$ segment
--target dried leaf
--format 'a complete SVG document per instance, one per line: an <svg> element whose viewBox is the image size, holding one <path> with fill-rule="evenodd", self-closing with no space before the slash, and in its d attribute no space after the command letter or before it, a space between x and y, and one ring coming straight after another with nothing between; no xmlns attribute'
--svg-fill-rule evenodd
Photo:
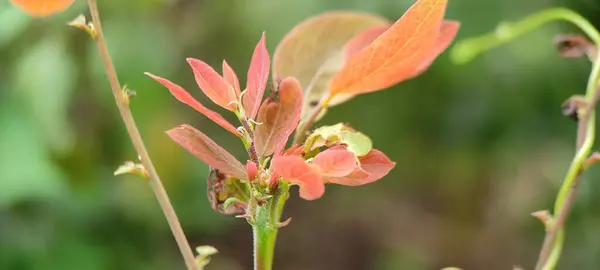
<svg viewBox="0 0 600 270"><path fill-rule="evenodd" d="M245 207L247 202L240 200L241 196L240 192L245 192L244 188L238 180L227 176L215 168L209 166L209 175L207 181L207 197L212 209L218 213L228 215L236 215L245 213ZM236 202L230 203L232 199L237 201Z"/></svg>
<svg viewBox="0 0 600 270"><path fill-rule="evenodd" d="M234 86L230 85L227 80L221 77L212 67L200 60L192 58L186 58L193 71L195 79L199 87L209 99L218 105L228 110L233 111L237 109L237 104L233 103L232 102L237 100Z"/></svg>
<svg viewBox="0 0 600 270"><path fill-rule="evenodd" d="M316 165L319 169L321 176L326 177L342 177L347 175L354 171L357 167L357 159L355 154L345 149L328 149L315 156L312 162L312 164Z"/></svg>
<svg viewBox="0 0 600 270"><path fill-rule="evenodd" d="M355 95L379 90L390 86L410 77L421 67L421 63L425 60L436 42L446 7L447 0L418 0L407 12L386 31L347 63L334 78L330 87L330 98L341 93L351 94Z"/></svg>
<svg viewBox="0 0 600 270"><path fill-rule="evenodd" d="M239 80L237 76L237 75L231 67L226 61L227 60L223 60L222 67L223 76L228 83L234 88L236 95L236 97L240 97L240 91L241 93Z"/></svg>
<svg viewBox="0 0 600 270"><path fill-rule="evenodd" d="M264 157L273 154L277 146L281 143L286 142L289 136L295 129L299 121L302 102L302 90L297 80L291 76L282 81L277 92L278 98L277 100L271 97L264 102L260 109L257 121L262 124L256 126L254 135L256 151L259 156Z"/></svg>
<svg viewBox="0 0 600 270"><path fill-rule="evenodd" d="M172 139L191 153L209 165L216 168L223 173L239 179L248 179L245 167L228 152L204 134L196 129L188 125L181 125L166 132Z"/></svg>
<svg viewBox="0 0 600 270"><path fill-rule="evenodd" d="M390 22L386 19L380 16L359 12L338 11L323 13L307 19L297 25L284 37L275 50L273 58L273 81L290 76L297 78L304 91L304 101L302 113L302 120L306 119L312 109L317 105L319 101L328 91L328 85L335 74L340 70L344 63L343 49L348 41L364 30L377 25L384 25Z"/></svg>
<svg viewBox="0 0 600 270"><path fill-rule="evenodd" d="M332 183L349 186L356 186L371 183L380 179L389 173L395 165L385 154L378 150L373 149L366 155L359 158L360 167L355 170L347 176L334 178L336 177L327 178L327 183Z"/></svg>
<svg viewBox="0 0 600 270"><path fill-rule="evenodd" d="M167 88L168 88L172 95L181 102L193 108L197 111L204 115L211 120L233 134L241 137L241 133L231 124L219 114L205 107L180 86L168 80L149 73L144 73L148 76L160 83Z"/></svg>
<svg viewBox="0 0 600 270"><path fill-rule="evenodd" d="M585 37L581 35L573 34L569 35L559 35L554 39L554 43L555 43L559 51L564 57L573 58L578 58L587 55L590 60L593 61L597 58L597 50L596 46Z"/></svg>
<svg viewBox="0 0 600 270"><path fill-rule="evenodd" d="M263 32L262 36L255 49L251 61L247 75L247 84L243 99L244 108L247 118L254 119L259 109L264 93L268 79L270 68L270 60L268 52L266 48L265 33Z"/></svg>
<svg viewBox="0 0 600 270"><path fill-rule="evenodd" d="M299 185L300 197L306 200L314 200L320 198L323 194L325 190L324 183L323 181L317 172L299 156L276 156L273 160L271 166L272 168L277 174L290 183Z"/></svg>
<svg viewBox="0 0 600 270"><path fill-rule="evenodd" d="M11 0L12 3L21 9L26 13L31 16L38 17L44 17L52 15L63 11L67 9L75 0Z"/></svg>

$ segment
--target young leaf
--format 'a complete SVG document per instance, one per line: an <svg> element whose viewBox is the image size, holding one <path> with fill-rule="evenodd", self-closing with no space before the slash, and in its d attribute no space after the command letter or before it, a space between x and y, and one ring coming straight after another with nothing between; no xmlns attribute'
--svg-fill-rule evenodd
<svg viewBox="0 0 600 270"><path fill-rule="evenodd" d="M413 75L420 67L422 62L426 59L436 40L446 8L447 0L418 0L407 12L386 31L365 48L360 51L356 56L351 58L334 78L330 87L329 98L341 93L352 94L360 94L379 90L395 84Z"/></svg>
<svg viewBox="0 0 600 270"><path fill-rule="evenodd" d="M314 165L318 166L321 176L326 177L342 177L347 175L354 171L357 167L357 159L355 154L347 150L343 149L328 149L315 156L312 162Z"/></svg>
<svg viewBox="0 0 600 270"><path fill-rule="evenodd" d="M75 0L11 0L12 3L21 9L26 13L31 16L38 17L44 17L52 15L63 11L67 9Z"/></svg>
<svg viewBox="0 0 600 270"><path fill-rule="evenodd" d="M170 91L173 96L181 102L193 108L214 122L235 135L241 137L241 133L230 123L219 114L205 107L180 86L168 80L146 72L145 74L160 83L164 86Z"/></svg>
<svg viewBox="0 0 600 270"><path fill-rule="evenodd" d="M228 83L234 88L237 97L241 96L240 95L240 87L239 80L236 74L229 64L224 60L223 61L222 66L222 70L223 76Z"/></svg>
<svg viewBox="0 0 600 270"><path fill-rule="evenodd" d="M259 109L264 93L268 79L270 68L270 60L268 52L266 48L265 33L263 32L262 36L255 49L251 61L247 75L247 84L243 99L243 103L246 114L249 119L254 119Z"/></svg>
<svg viewBox="0 0 600 270"><path fill-rule="evenodd" d="M305 143L304 152L307 153L323 146L330 146L341 143L347 146L347 150L358 156L365 156L372 148L372 141L365 135L346 126L341 123L331 126L324 126L317 129L310 135L308 137Z"/></svg>
<svg viewBox="0 0 600 270"><path fill-rule="evenodd" d="M305 120L322 97L327 94L329 84L334 75L340 70L344 63L343 48L350 39L364 30L377 25L385 25L389 23L387 19L380 16L359 12L338 11L334 12L327 12L310 18L298 24L284 37L275 50L273 57L273 81L290 76L297 78L304 91L304 101L301 119Z"/></svg>
<svg viewBox="0 0 600 270"><path fill-rule="evenodd" d="M371 183L380 179L389 173L395 165L385 154L378 150L373 149L366 155L359 158L360 167L356 169L348 175L343 177L333 177L327 178L327 182L349 186L357 186Z"/></svg>
<svg viewBox="0 0 600 270"><path fill-rule="evenodd" d="M273 160L271 166L275 173L276 173L284 179L293 184L298 184L300 189L300 197L306 200L314 200L320 198L323 194L325 190L324 183L319 175L310 165L306 163L304 159L298 156L276 156Z"/></svg>
<svg viewBox="0 0 600 270"><path fill-rule="evenodd" d="M191 58L186 58L193 71L197 83L199 87L209 99L210 99L216 104L228 110L233 111L236 109L237 105L230 102L237 100L234 86L230 85L227 80L221 77L212 67L200 60Z"/></svg>
<svg viewBox="0 0 600 270"><path fill-rule="evenodd" d="M248 179L245 166L243 165L228 152L204 134L196 129L188 125L181 125L166 132L175 142L176 142L191 153L209 165L217 169L224 174L240 179Z"/></svg>
<svg viewBox="0 0 600 270"><path fill-rule="evenodd" d="M274 153L276 147L281 143L287 141L288 137L295 129L298 123L302 106L302 90L297 80L293 77L289 77L284 79L281 83L277 94L279 98L276 100L269 98L264 102L259 111L257 121L262 124L256 126L254 135L256 151L259 156L264 157L268 156Z"/></svg>
<svg viewBox="0 0 600 270"><path fill-rule="evenodd" d="M367 154L371 151L372 147L372 142L369 137L368 137L362 133L355 131L346 130L341 132L340 137L341 137L340 142L347 145L347 149L351 152L358 156L363 156Z"/></svg>

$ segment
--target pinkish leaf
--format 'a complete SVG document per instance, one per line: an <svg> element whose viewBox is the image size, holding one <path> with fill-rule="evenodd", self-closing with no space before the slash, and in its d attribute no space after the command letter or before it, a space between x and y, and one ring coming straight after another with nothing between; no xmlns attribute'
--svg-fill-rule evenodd
<svg viewBox="0 0 600 270"><path fill-rule="evenodd" d="M388 29L393 24L386 24L382 25L377 25L364 30L360 33L354 37L345 45L344 50L344 54L346 61L350 59L356 55L364 48L371 43L378 37Z"/></svg>
<svg viewBox="0 0 600 270"><path fill-rule="evenodd" d="M241 179L248 179L246 168L234 157L228 152L204 134L191 126L184 124L167 131L167 134L176 142L195 156L209 165L217 169L223 173Z"/></svg>
<svg viewBox="0 0 600 270"><path fill-rule="evenodd" d="M273 154L278 145L286 142L289 136L295 129L298 124L302 107L302 90L298 81L292 77L287 77L281 83L276 95L278 95L277 101L273 97L269 97L260 108L257 120L260 124L256 125L254 137L257 154L262 157L268 156Z"/></svg>
<svg viewBox="0 0 600 270"><path fill-rule="evenodd" d="M380 179L389 173L395 165L385 154L378 150L373 149L366 156L359 157L360 167L356 169L351 173L344 177L333 177L327 178L327 183L332 183L349 186L357 186L371 183Z"/></svg>
<svg viewBox="0 0 600 270"><path fill-rule="evenodd" d="M357 167L357 159L355 154L347 150L343 149L328 149L316 155L312 163L318 167L320 172L321 176L326 177L342 177L347 175L354 171Z"/></svg>
<svg viewBox="0 0 600 270"><path fill-rule="evenodd" d="M319 175L310 165L306 163L304 159L298 156L276 156L273 160L271 166L275 173L276 173L287 181L293 184L298 184L300 188L300 197L306 200L314 200L320 198L323 194L325 190L324 183Z"/></svg>
<svg viewBox="0 0 600 270"><path fill-rule="evenodd" d="M219 114L205 107L180 86L166 79L157 76L150 73L144 73L148 76L160 83L164 86L170 91L173 96L181 102L193 108L197 111L204 115L208 118L228 131L241 138L241 133L231 124Z"/></svg>
<svg viewBox="0 0 600 270"><path fill-rule="evenodd" d="M457 33L460 26L460 22L456 21L445 20L441 26L439 35L434 45L434 46L426 57L422 62L416 73L412 76L415 77L419 75L429 68L429 67L439 55L447 49L453 40Z"/></svg>
<svg viewBox="0 0 600 270"><path fill-rule="evenodd" d="M233 86L237 97L239 97L240 93L240 87L239 80L235 72L228 63L224 60L223 59L222 70L223 76L225 79L229 84L229 85Z"/></svg>
<svg viewBox="0 0 600 270"><path fill-rule="evenodd" d="M265 41L265 33L263 32L262 36L255 49L252 57L247 76L247 84L243 99L243 103L246 115L249 119L254 119L258 111L265 91L270 69L270 60Z"/></svg>
<svg viewBox="0 0 600 270"><path fill-rule="evenodd" d="M228 110L233 111L236 109L237 105L230 102L237 100L236 97L234 88L209 65L200 60L192 58L186 58L193 71L197 83L199 87L209 99L210 99L216 104Z"/></svg>

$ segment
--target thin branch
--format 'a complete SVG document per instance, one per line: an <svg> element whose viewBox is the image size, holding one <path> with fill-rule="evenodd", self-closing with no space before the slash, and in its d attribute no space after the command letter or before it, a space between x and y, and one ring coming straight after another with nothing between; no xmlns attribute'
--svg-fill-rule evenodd
<svg viewBox="0 0 600 270"><path fill-rule="evenodd" d="M319 102L319 103L313 110L311 114L307 120L302 123L301 124L296 131L295 136L294 134L293 144L300 144L306 135L306 134L318 116L322 111L324 109L328 106L327 105L331 99L331 97L329 97L323 102Z"/></svg>
<svg viewBox="0 0 600 270"><path fill-rule="evenodd" d="M565 221L575 200L578 188L583 178L582 176L584 168L580 167L575 179L567 194L560 210L556 213L551 226L547 231L545 237L538 261L535 269L539 270L543 267L549 258L558 235L564 226ZM578 121L576 148L577 153L583 147L588 133L590 124L593 125L590 120L595 121L595 119L590 117L595 111L595 109L600 98L600 87L597 87L590 101L588 102L583 110L583 115L581 115Z"/></svg>
<svg viewBox="0 0 600 270"><path fill-rule="evenodd" d="M96 32L95 40L97 44L110 84L118 108L131 140L137 152L141 158L141 162L148 173L149 181L151 187L169 224L174 237L184 258L187 268L191 270L196 270L195 258L183 231L179 220L149 156L128 105L127 99L123 93L105 41L97 5L95 0L88 0L89 7L95 32Z"/></svg>

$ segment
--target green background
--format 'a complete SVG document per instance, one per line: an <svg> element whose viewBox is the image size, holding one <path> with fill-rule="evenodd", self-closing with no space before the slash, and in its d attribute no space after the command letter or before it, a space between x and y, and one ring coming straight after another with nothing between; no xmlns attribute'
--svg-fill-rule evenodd
<svg viewBox="0 0 600 270"><path fill-rule="evenodd" d="M563 59L552 45L554 35L578 31L566 23L554 23L493 51L464 66L453 65L445 52L424 75L383 91L361 96L331 110L319 124L346 122L371 137L375 145L398 164L388 176L374 184L350 188L330 184L323 198L310 202L299 199L295 188L283 216L293 218L291 225L281 230L276 248L275 269L438 269L451 265L466 269L510 269L517 264L531 270L543 239L543 226L529 213L550 207L574 152L576 123L561 115L560 104L571 95L584 92L590 64L586 59ZM66 12L46 19L30 19L4 0L0 4L0 270L43 269L185 269L166 222L147 183L137 176L113 176L113 171L125 161L137 159L117 111L94 43L82 32L64 24L86 9L85 1L79 1ZM192 245L211 245L220 250L207 269L251 269L251 229L245 221L214 213L206 200L207 166L171 141L163 131L186 122L200 129L242 160L244 147L228 133L188 107L176 101L167 90L141 73L151 72L181 84L206 105L224 114L199 91L185 57L199 58L220 69L221 59L226 58L244 82L250 55L262 31L266 31L270 54L286 32L303 19L328 10L351 9L378 13L395 20L413 3L406 0L285 1L265 0L176 1L134 0L126 1L99 1L109 48L122 82L137 92L131 106L150 153ZM547 7L569 6L599 26L600 3L590 0L565 1L553 0L450 0L446 18L462 21L458 39L491 32L500 20L516 20ZM567 240L559 269L598 269L600 262L600 187L597 168L589 170L567 225Z"/></svg>

